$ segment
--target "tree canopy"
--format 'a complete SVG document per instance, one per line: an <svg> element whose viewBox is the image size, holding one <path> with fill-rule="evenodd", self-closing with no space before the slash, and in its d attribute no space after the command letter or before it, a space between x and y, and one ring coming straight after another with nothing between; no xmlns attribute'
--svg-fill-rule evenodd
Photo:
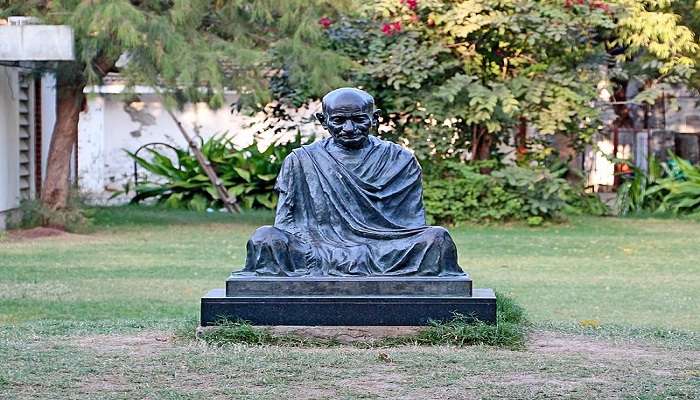
<svg viewBox="0 0 700 400"><path fill-rule="evenodd" d="M691 7L690 0L376 0L360 6L354 0L188 0L98 0L16 1L0 0L0 16L32 14L46 23L71 25L75 32L77 60L60 64L57 70L59 101L58 119L52 141L43 200L57 207L65 205L69 159L75 136L84 86L99 83L121 57L119 71L131 85L144 84L160 87L170 103L206 101L213 107L223 106L225 89L234 89L241 95L239 106L262 106L273 98L297 106L341 85L361 86L373 94L383 110L388 134L411 147L420 158L484 159L499 156L496 144L507 143L528 147L530 155L542 160L552 153L546 135L561 134L569 136L574 143L584 143L601 128L599 94L634 78L646 85L635 101L653 102L664 85L684 81L693 74L698 47L692 31L682 23L697 25L692 18L673 13ZM523 133L526 125L537 129L541 139L525 143Z"/></svg>
<svg viewBox="0 0 700 400"><path fill-rule="evenodd" d="M494 156L495 143L511 141L515 128L527 124L543 135L566 134L576 142L586 142L600 127L599 91L607 88L611 93L618 82L636 78L654 87L688 78L693 69L697 45L691 30L679 23L680 17L669 11L670 1L530 0L473 1L381 0L368 5L361 19L347 19L329 27L328 34L341 54L360 54L355 79L377 96L395 135L414 149L419 157L429 157L486 159ZM528 146L541 151L536 155L546 157L551 148L532 141ZM633 101L653 101L657 94L649 89Z"/></svg>
<svg viewBox="0 0 700 400"><path fill-rule="evenodd" d="M96 0L16 1L0 0L0 16L21 15L38 17L43 23L69 25L74 29L76 61L58 63L56 67L58 99L57 121L52 138L46 181L43 187L42 200L54 209L66 206L70 155L77 135L78 115L82 107L84 86L99 84L107 73L114 70L118 59L126 60L118 69L129 85L144 84L160 88L169 104L205 101L214 108L224 105L224 91L233 88L241 95L241 105L262 105L276 95L274 82L282 79L303 90L305 95L318 96L330 89L345 84L344 73L353 63L348 57L326 49L319 19L323 16L334 16L340 11L352 13L351 1L303 0L230 0L178 0L172 1L150 0Z"/></svg>

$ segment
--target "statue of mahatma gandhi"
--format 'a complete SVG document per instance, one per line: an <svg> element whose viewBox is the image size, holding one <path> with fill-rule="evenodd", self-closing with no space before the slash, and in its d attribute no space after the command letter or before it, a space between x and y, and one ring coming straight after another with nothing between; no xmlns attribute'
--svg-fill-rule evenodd
<svg viewBox="0 0 700 400"><path fill-rule="evenodd" d="M330 133L329 138L296 149L285 159L276 183L279 198L274 225L258 228L248 242L245 268L227 278L225 289L211 289L201 300L201 326L217 325L221 320L244 320L256 325L315 326L418 326L454 318L455 313L489 323L496 323L496 297L492 289L473 289L471 279L458 265L455 245L446 229L426 225L422 198L421 169L413 155L398 145L370 136L370 130L377 126L379 113L371 96L362 90L342 87L329 93L323 99L323 112L316 117Z"/></svg>
<svg viewBox="0 0 700 400"><path fill-rule="evenodd" d="M382 140L369 134L371 129L377 126L380 110L375 109L374 98L364 91L353 88L341 88L328 93L323 99L322 112L315 115L331 137L294 150L284 161L274 189L280 193L274 225L258 228L247 244L247 257L244 269L233 275L278 276L461 276L465 273L458 265L455 245L446 229L426 225L422 196L421 169L413 155L399 145Z"/></svg>

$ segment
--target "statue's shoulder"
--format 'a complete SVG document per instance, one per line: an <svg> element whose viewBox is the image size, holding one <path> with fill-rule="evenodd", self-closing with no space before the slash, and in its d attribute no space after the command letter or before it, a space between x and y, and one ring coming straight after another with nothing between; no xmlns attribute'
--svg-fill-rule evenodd
<svg viewBox="0 0 700 400"><path fill-rule="evenodd" d="M317 152L320 148L320 143L326 139L318 141L308 144L301 145L301 146L291 150L289 154L286 155L284 159L284 163L289 164L299 160L300 156L305 151L307 154Z"/></svg>
<svg viewBox="0 0 700 400"><path fill-rule="evenodd" d="M329 139L330 138L324 138L324 139L316 141L312 143L301 145L300 147L293 149L287 157L293 156L296 157L302 152L313 153L320 151Z"/></svg>
<svg viewBox="0 0 700 400"><path fill-rule="evenodd" d="M371 140L374 146L388 152L393 156L398 159L413 159L414 157L413 153L399 144L389 141L381 139L375 136L370 136L370 140Z"/></svg>

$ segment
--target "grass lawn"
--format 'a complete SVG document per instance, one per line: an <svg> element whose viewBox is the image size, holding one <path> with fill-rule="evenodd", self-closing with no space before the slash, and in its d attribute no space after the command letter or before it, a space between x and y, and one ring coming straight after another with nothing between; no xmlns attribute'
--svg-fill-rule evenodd
<svg viewBox="0 0 700 400"><path fill-rule="evenodd" d="M533 324L527 350L515 351L484 347L457 348L448 346L365 349L347 346L328 348L296 348L240 345L221 348L173 340L173 331L192 324L198 316L199 297L210 288L221 287L229 272L244 265L245 242L256 227L272 221L269 212L232 216L127 207L95 210L95 232L87 235L66 234L54 237L30 239L11 233L0 239L0 398L425 398L564 397L700 398L700 222L668 219L575 218L568 224L537 228L521 226L472 226L450 229L459 249L461 265L470 273L477 287L492 287L524 305Z"/></svg>

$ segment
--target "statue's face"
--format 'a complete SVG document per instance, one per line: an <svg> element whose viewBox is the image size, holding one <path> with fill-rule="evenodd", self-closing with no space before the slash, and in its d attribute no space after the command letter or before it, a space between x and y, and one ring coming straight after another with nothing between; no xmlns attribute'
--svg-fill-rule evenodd
<svg viewBox="0 0 700 400"><path fill-rule="evenodd" d="M367 99L351 92L329 99L324 105L324 113L316 115L324 127L329 131L335 142L346 148L353 149L361 148L365 143L372 127L378 121L379 110L375 111L372 103L368 104Z"/></svg>
<svg viewBox="0 0 700 400"><path fill-rule="evenodd" d="M327 121L325 126L336 142L348 148L357 148L362 147L367 139L372 125L372 115L359 107L354 107L351 105L344 105L331 110L326 115Z"/></svg>

